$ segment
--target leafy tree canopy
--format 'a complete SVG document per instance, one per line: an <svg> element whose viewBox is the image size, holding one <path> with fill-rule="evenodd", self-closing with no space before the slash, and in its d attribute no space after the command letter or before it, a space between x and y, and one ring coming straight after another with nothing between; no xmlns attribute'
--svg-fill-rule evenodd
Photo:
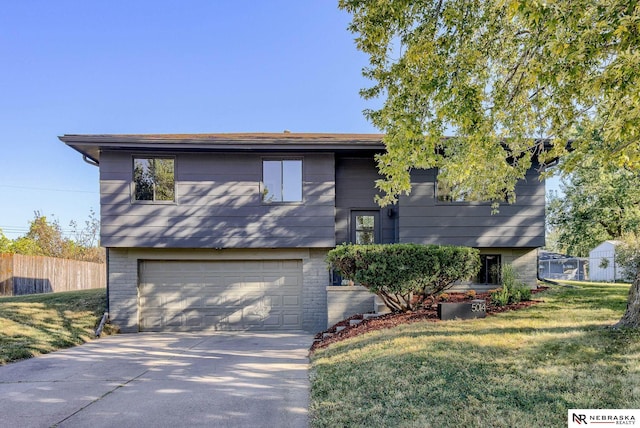
<svg viewBox="0 0 640 428"><path fill-rule="evenodd" d="M543 162L562 157L563 172L571 172L598 159L606 164L636 170L640 164L640 90L640 54L637 48L640 37L640 5L634 0L581 0L569 2L526 0L339 0L339 7L353 15L350 30L356 34L357 47L369 56L369 65L362 71L374 84L360 93L367 99L381 98L384 102L380 109L366 111L367 116L385 135L386 152L378 157L378 165L383 178L376 184L385 194L377 201L382 205L394 202L399 194L410 192L410 168L439 168L439 178L452 186L454 194L497 202L515 199L514 188L544 148L540 141L548 141L550 147L540 158ZM570 140L572 152L565 150Z"/></svg>
<svg viewBox="0 0 640 428"><path fill-rule="evenodd" d="M557 241L556 250L577 256L587 257L591 249L608 239L619 239L640 228L640 174L629 170L607 167L585 167L575 170L571 176L565 178L561 186L564 197L553 196L549 199L547 207L547 222Z"/></svg>

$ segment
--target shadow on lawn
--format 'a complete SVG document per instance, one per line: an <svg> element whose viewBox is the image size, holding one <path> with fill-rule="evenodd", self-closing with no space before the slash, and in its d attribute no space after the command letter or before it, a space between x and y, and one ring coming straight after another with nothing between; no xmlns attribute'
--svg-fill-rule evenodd
<svg viewBox="0 0 640 428"><path fill-rule="evenodd" d="M4 301L0 309L0 319L5 318L4 326L0 331L0 364L28 358L86 342L93 337L93 332L105 306L106 299L99 295L79 298L75 297L50 295L26 296L18 301Z"/></svg>

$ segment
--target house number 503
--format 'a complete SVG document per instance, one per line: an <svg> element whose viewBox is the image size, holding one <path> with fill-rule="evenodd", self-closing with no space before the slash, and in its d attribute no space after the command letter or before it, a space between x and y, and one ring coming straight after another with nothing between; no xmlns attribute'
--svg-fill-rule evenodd
<svg viewBox="0 0 640 428"><path fill-rule="evenodd" d="M473 303L472 306L472 312L485 312L486 310L486 304L484 303Z"/></svg>

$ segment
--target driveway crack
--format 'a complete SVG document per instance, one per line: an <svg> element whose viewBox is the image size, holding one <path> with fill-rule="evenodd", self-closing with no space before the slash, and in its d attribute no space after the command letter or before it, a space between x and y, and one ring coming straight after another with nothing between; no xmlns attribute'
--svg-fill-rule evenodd
<svg viewBox="0 0 640 428"><path fill-rule="evenodd" d="M112 390L108 391L96 399L83 406L74 412L58 422L52 425L51 428L55 428L69 419L74 416L101 400L113 393L119 389L137 380L149 372L149 368L135 377L130 379L123 383L118 385L114 388Z"/></svg>

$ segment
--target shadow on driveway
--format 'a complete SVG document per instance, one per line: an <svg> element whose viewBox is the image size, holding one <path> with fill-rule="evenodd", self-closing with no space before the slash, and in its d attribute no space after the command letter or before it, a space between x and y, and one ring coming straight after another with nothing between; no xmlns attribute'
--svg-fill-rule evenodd
<svg viewBox="0 0 640 428"><path fill-rule="evenodd" d="M309 380L308 375L308 350L313 339L310 334L294 332L252 333L235 332L204 334L168 333L146 333L111 336L83 345L0 367L0 410L2 427L169 427L194 426L233 427L304 427L308 425Z"/></svg>

